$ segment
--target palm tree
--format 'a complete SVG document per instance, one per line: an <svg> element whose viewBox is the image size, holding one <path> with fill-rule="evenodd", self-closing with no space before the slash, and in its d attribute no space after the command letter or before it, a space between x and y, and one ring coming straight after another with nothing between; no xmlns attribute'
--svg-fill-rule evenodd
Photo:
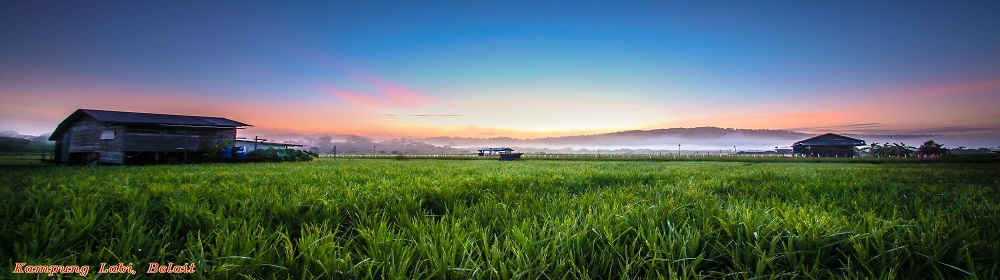
<svg viewBox="0 0 1000 280"><path fill-rule="evenodd" d="M861 151L866 153L870 156L879 157L892 157L909 156L915 153L916 148L911 146L906 146L903 142L897 143L891 143L887 142L883 144L879 145L878 141L870 144L870 146L862 148Z"/></svg>

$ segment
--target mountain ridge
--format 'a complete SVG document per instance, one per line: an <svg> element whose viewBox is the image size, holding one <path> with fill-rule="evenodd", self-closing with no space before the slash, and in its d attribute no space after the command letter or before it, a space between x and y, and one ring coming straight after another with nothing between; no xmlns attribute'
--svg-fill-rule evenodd
<svg viewBox="0 0 1000 280"><path fill-rule="evenodd" d="M666 148L686 145L694 149L718 149L724 147L742 146L760 148L764 147L789 146L796 141L822 134L770 129L752 129L705 127L694 127L692 128L666 128L643 130L630 130L593 134L520 139L508 137L477 138L473 137L436 137L418 138L430 144L462 147L491 146L556 147L595 148L608 147ZM863 138L881 142L890 141L890 139L905 139L933 137L935 135L880 135L858 134L841 134L846 136Z"/></svg>

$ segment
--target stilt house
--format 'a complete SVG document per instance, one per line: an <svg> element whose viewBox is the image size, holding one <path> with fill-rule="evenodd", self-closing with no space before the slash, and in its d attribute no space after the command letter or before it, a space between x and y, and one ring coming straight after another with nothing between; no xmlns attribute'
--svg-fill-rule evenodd
<svg viewBox="0 0 1000 280"><path fill-rule="evenodd" d="M216 153L219 144L227 140L234 141L237 129L251 125L224 118L95 110L78 109L59 124L48 140L56 141L54 160L61 163L82 164L97 162L101 163L122 164L129 162L168 162L185 160L193 153Z"/></svg>

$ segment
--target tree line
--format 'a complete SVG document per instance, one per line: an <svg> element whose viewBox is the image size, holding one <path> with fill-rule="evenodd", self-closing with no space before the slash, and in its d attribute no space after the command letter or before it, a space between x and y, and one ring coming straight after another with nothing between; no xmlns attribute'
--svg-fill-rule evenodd
<svg viewBox="0 0 1000 280"><path fill-rule="evenodd" d="M866 147L860 148L861 152L868 154L869 156L884 157L900 157L918 155L946 155L950 154L949 150L942 145L932 140L928 140L918 147L908 146L902 142L898 143L891 143L887 142L880 145L878 142L872 143Z"/></svg>

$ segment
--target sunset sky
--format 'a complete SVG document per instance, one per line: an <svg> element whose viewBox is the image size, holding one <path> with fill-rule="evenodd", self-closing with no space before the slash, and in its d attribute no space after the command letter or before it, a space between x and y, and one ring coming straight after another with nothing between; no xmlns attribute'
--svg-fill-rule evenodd
<svg viewBox="0 0 1000 280"><path fill-rule="evenodd" d="M404 136L535 137L642 129L709 126L823 132L1000 136L1000 1L874 1L515 1L453 1L344 1L296 2L267 1L1 1L0 6L0 129L29 134L47 133L76 108L219 116L252 124L251 133L349 133L375 137Z"/></svg>

